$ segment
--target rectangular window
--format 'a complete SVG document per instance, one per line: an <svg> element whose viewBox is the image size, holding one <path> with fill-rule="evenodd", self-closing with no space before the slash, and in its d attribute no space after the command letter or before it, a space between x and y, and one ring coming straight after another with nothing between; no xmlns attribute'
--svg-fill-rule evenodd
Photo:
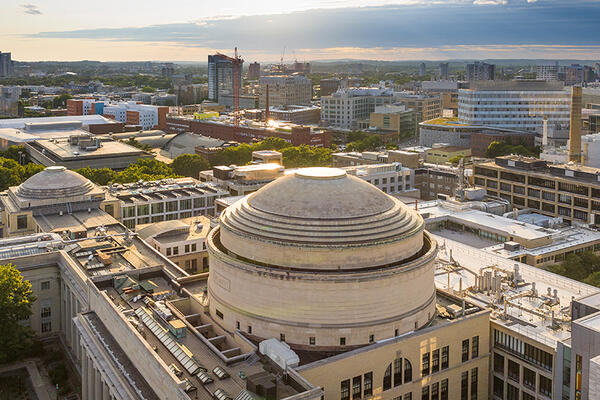
<svg viewBox="0 0 600 400"><path fill-rule="evenodd" d="M173 255L178 255L179 253L179 249L177 246L172 248Z"/></svg>
<svg viewBox="0 0 600 400"><path fill-rule="evenodd" d="M446 346L442 348L442 356L441 369L443 370L448 368L449 366L449 346Z"/></svg>
<svg viewBox="0 0 600 400"><path fill-rule="evenodd" d="M215 311L217 316L221 319L225 318L224 317L223 313L220 310L216 309L216 311Z"/></svg>
<svg viewBox="0 0 600 400"><path fill-rule="evenodd" d="M236 321L236 329L238 329L239 331L240 327L240 322L238 321Z"/></svg>
<svg viewBox="0 0 600 400"><path fill-rule="evenodd" d="M422 395L421 399L424 400L429 400L429 386L426 386L422 388Z"/></svg>
<svg viewBox="0 0 600 400"><path fill-rule="evenodd" d="M17 217L17 228L18 230L22 230L27 229L28 224L27 223L27 215L20 215L18 216Z"/></svg>
<svg viewBox="0 0 600 400"><path fill-rule="evenodd" d="M426 376L429 375L430 371L430 352L423 354L422 359L422 376Z"/></svg>
<svg viewBox="0 0 600 400"><path fill-rule="evenodd" d="M542 375L539 375L539 392L542 394L546 395L547 397L551 397L552 395L552 380Z"/></svg>
<svg viewBox="0 0 600 400"><path fill-rule="evenodd" d="M403 395L402 400L412 400L412 392L410 392Z"/></svg>
<svg viewBox="0 0 600 400"><path fill-rule="evenodd" d="M508 383L507 384L507 400L519 400L519 389L516 387Z"/></svg>
<svg viewBox="0 0 600 400"><path fill-rule="evenodd" d="M512 360L508 358L508 369L507 374L509 379L511 379L516 382L520 383L520 365Z"/></svg>
<svg viewBox="0 0 600 400"><path fill-rule="evenodd" d="M431 385L431 400L439 400L439 384L440 383L436 382Z"/></svg>
<svg viewBox="0 0 600 400"><path fill-rule="evenodd" d="M42 282L41 283L41 289L42 291L49 290L50 288L50 281L44 281Z"/></svg>
<svg viewBox="0 0 600 400"><path fill-rule="evenodd" d="M180 210L188 210L192 208L192 200L190 199L184 199L186 200L181 200L179 206L180 206Z"/></svg>
<svg viewBox="0 0 600 400"><path fill-rule="evenodd" d="M474 336L472 339L472 358L476 358L478 357L479 349L479 336Z"/></svg>
<svg viewBox="0 0 600 400"><path fill-rule="evenodd" d="M440 390L440 400L448 400L448 379L445 379L441 381Z"/></svg>
<svg viewBox="0 0 600 400"><path fill-rule="evenodd" d="M493 378L493 395L499 398L502 399L504 398L504 381L495 375Z"/></svg>
<svg viewBox="0 0 600 400"><path fill-rule="evenodd" d="M364 375L364 389L363 396L366 397L372 395L373 391L373 385L372 387L373 379L373 372L369 372L365 374Z"/></svg>
<svg viewBox="0 0 600 400"><path fill-rule="evenodd" d="M437 349L432 352L432 359L431 372L434 373L439 371L439 349Z"/></svg>
<svg viewBox="0 0 600 400"><path fill-rule="evenodd" d="M340 346L345 346L346 344L346 338L344 337L340 337Z"/></svg>
<svg viewBox="0 0 600 400"><path fill-rule="evenodd" d="M147 204L137 205L137 215L140 216L144 216L149 214L149 205Z"/></svg>
<svg viewBox="0 0 600 400"><path fill-rule="evenodd" d="M369 343L373 343L374 341L374 335L372 334L370 335L369 336Z"/></svg>
<svg viewBox="0 0 600 400"><path fill-rule="evenodd" d="M164 203L162 202L158 202L160 203L152 203L151 206L151 213L154 214L162 214L164 211Z"/></svg>
<svg viewBox="0 0 600 400"><path fill-rule="evenodd" d="M402 363L403 359L401 358L396 358L394 361L393 366L394 372L393 370L393 375L394 387L396 387L402 384Z"/></svg>
<svg viewBox="0 0 600 400"><path fill-rule="evenodd" d="M185 253L189 253L190 251L190 246L191 245L187 244L184 246L185 252Z"/></svg>
<svg viewBox="0 0 600 400"><path fill-rule="evenodd" d="M316 341L315 337L310 337L309 340L309 344L311 345L315 345Z"/></svg>
<svg viewBox="0 0 600 400"><path fill-rule="evenodd" d="M285 334L281 333L280 334L280 340L281 342L285 342Z"/></svg>
<svg viewBox="0 0 600 400"><path fill-rule="evenodd" d="M471 371L471 394L470 399L473 400L477 400L478 396L478 368L473 368Z"/></svg>
<svg viewBox="0 0 600 400"><path fill-rule="evenodd" d="M51 316L51 307L49 306L42 306L41 309L41 318L50 318Z"/></svg>
<svg viewBox="0 0 600 400"><path fill-rule="evenodd" d="M192 243L194 244L191 244L191 252L195 252L197 251L197 247L196 243Z"/></svg>
<svg viewBox="0 0 600 400"><path fill-rule="evenodd" d="M51 321L45 321L47 322L42 322L41 327L41 332L44 333L51 332L52 330L51 325Z"/></svg>
<svg viewBox="0 0 600 400"><path fill-rule="evenodd" d="M362 378L361 376L357 376L353 378L352 383L352 399L354 400L359 399L361 398L362 390Z"/></svg>
<svg viewBox="0 0 600 400"><path fill-rule="evenodd" d="M341 389L340 394L341 400L349 400L350 398L350 380L348 379L341 382Z"/></svg>
<svg viewBox="0 0 600 400"><path fill-rule="evenodd" d="M461 373L461 400L468 400L468 371L466 371Z"/></svg>
<svg viewBox="0 0 600 400"><path fill-rule="evenodd" d="M171 256L172 255L172 251L171 248L166 248L166 254L167 256Z"/></svg>
<svg viewBox="0 0 600 400"><path fill-rule="evenodd" d="M523 370L523 386L535 391L536 381L536 373L528 368L524 367Z"/></svg>
<svg viewBox="0 0 600 400"><path fill-rule="evenodd" d="M494 358L493 362L494 366L494 371L499 374L504 375L504 357L498 353L494 353Z"/></svg>
<svg viewBox="0 0 600 400"><path fill-rule="evenodd" d="M462 341L462 362L468 361L469 357L469 339L466 339Z"/></svg>

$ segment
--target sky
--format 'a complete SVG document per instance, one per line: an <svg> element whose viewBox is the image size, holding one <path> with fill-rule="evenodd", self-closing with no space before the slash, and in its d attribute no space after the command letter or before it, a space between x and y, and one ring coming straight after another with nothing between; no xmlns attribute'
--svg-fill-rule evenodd
<svg viewBox="0 0 600 400"><path fill-rule="evenodd" d="M494 58L600 59L600 41L597 36L600 25L600 0L277 0L230 0L221 2L213 0L106 0L91 2L76 0L0 0L0 51L10 51L14 60L29 61L53 60L60 61L88 60L111 61L206 61L207 55L219 51L231 54L235 46L246 61L278 61L285 49L284 61L311 61L333 59L407 60L481 59Z"/></svg>

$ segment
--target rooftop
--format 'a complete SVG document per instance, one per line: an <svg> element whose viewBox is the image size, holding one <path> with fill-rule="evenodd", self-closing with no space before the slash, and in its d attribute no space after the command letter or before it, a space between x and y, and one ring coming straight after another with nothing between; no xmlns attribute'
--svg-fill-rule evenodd
<svg viewBox="0 0 600 400"><path fill-rule="evenodd" d="M58 139L46 139L34 141L31 145L36 148L48 157L52 157L57 161L65 161L86 158L108 158L120 156L137 155L145 154L144 151L118 141L101 141L99 147L95 148L83 149L77 144L71 144L68 137Z"/></svg>

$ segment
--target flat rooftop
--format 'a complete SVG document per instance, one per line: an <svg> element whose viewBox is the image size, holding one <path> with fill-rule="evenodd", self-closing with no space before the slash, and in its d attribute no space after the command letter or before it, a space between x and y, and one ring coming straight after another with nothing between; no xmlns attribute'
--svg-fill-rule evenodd
<svg viewBox="0 0 600 400"><path fill-rule="evenodd" d="M127 156L137 156L147 154L142 150L118 141L101 141L101 146L92 150L81 149L78 145L71 145L68 138L58 139L48 140L44 139L33 142L32 146L43 152L46 156L53 157L55 160L64 161L91 158L107 158Z"/></svg>
<svg viewBox="0 0 600 400"><path fill-rule="evenodd" d="M556 342L570 337L570 306L571 300L600 293L600 289L532 266L514 261L431 233L432 238L438 242L439 250L435 276L436 288L460 295L480 306L493 309L492 321L514 331L535 339L555 349ZM501 280L500 289L497 294L492 289L479 290L474 277L485 275L486 270ZM514 284L514 275L516 265L522 280L518 284ZM553 296L556 289L556 298ZM504 299L508 300L505 306ZM551 318L554 311L554 320Z"/></svg>

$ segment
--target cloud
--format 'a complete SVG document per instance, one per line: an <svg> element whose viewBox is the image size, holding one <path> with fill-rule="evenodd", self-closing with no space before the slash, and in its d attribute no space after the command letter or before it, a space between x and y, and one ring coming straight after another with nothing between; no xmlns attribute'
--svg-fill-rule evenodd
<svg viewBox="0 0 600 400"><path fill-rule="evenodd" d="M42 14L42 11L36 5L32 4L21 4L21 7L24 8L24 13L32 15L38 15Z"/></svg>
<svg viewBox="0 0 600 400"><path fill-rule="evenodd" d="M280 54L283 49L316 49L354 48L359 49L456 48L460 46L529 46L533 45L570 46L596 46L598 40L588 33L595 31L600 17L600 8L597 1L573 0L566 1L550 0L534 2L523 0L474 0L479 3L473 6L473 0L451 2L370 7L352 7L329 9L316 9L280 14L244 16L238 17L226 16L196 19L188 23L171 23L148 26L30 33L24 37L42 39L89 39L98 41L154 43L184 48L194 51L201 48L230 49L237 46L244 54ZM593 48L591 58L599 58L597 48ZM484 3L501 5L501 7L480 7ZM311 54L305 54L306 59L312 59Z"/></svg>
<svg viewBox="0 0 600 400"><path fill-rule="evenodd" d="M507 0L474 0L473 3L475 5L505 5L507 4Z"/></svg>

